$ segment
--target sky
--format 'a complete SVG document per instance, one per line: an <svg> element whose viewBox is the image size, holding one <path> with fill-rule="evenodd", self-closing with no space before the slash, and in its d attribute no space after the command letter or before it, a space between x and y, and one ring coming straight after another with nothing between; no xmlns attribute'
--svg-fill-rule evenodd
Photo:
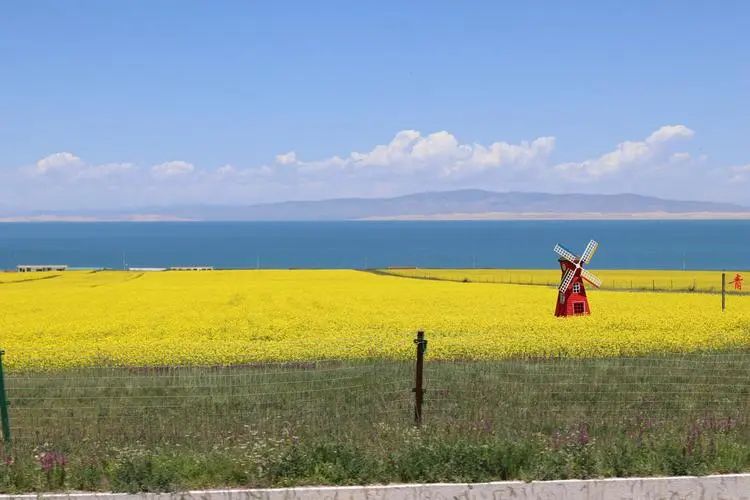
<svg viewBox="0 0 750 500"><path fill-rule="evenodd" d="M108 209L195 204L225 205L356 196L390 196L428 190L479 188L500 191L612 193L630 192L672 198L750 203L750 46L748 2L471 2L344 2L51 1L8 1L0 12L0 211Z"/></svg>

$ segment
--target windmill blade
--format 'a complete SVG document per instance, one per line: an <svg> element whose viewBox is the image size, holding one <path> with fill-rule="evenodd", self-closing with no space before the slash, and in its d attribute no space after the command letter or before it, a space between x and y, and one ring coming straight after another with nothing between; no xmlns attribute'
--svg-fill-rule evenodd
<svg viewBox="0 0 750 500"><path fill-rule="evenodd" d="M584 268L581 272L581 277L586 280L593 285L598 288L600 287L602 283L600 279L595 275L589 271L585 269Z"/></svg>
<svg viewBox="0 0 750 500"><path fill-rule="evenodd" d="M582 262L588 264L596 251L598 247L598 243L594 240L590 240L583 253L581 258Z"/></svg>
<svg viewBox="0 0 750 500"><path fill-rule="evenodd" d="M574 264L577 262L577 258L574 254L558 244L554 248L554 252L564 259Z"/></svg>
<svg viewBox="0 0 750 500"><path fill-rule="evenodd" d="M559 293L565 293L569 287L574 277L575 272L569 269L568 269L563 276L561 283L559 287Z"/></svg>

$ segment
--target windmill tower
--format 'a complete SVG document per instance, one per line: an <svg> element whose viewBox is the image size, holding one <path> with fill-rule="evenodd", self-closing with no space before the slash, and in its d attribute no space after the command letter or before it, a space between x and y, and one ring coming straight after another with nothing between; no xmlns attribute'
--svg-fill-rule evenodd
<svg viewBox="0 0 750 500"><path fill-rule="evenodd" d="M555 313L555 316L565 316L590 314L590 310L583 281L584 279L597 288L601 286L601 280L589 271L583 268L583 264L588 264L598 248L598 243L591 239L580 258L560 245L555 246L554 251L560 256L559 261L562 273Z"/></svg>

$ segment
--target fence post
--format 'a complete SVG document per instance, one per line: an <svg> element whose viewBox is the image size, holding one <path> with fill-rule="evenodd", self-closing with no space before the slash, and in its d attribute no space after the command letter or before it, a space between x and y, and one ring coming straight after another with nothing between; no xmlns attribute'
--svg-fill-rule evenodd
<svg viewBox="0 0 750 500"><path fill-rule="evenodd" d="M423 386L423 369L424 353L426 350L427 342L424 338L424 331L417 331L417 338L413 341L416 345L416 354L415 387L413 391L415 394L415 408L414 417L416 426L421 426L422 420L422 407L424 391Z"/></svg>
<svg viewBox="0 0 750 500"><path fill-rule="evenodd" d="M722 285L721 292L722 299L721 304L722 302L722 312L726 311L725 310L726 302L726 273L722 271L722 277L721 281Z"/></svg>
<svg viewBox="0 0 750 500"><path fill-rule="evenodd" d="M3 364L2 360L5 353L1 348L0 350L0 416L2 431L3 442L6 447L10 444L11 440L10 426L8 410L8 403L5 390L4 379Z"/></svg>

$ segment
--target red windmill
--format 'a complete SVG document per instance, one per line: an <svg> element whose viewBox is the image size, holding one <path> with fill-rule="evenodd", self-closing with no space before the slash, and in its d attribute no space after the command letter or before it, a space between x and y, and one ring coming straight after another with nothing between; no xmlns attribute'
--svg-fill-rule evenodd
<svg viewBox="0 0 750 500"><path fill-rule="evenodd" d="M588 264L598 248L598 243L592 239L586 247L583 254L580 258L560 245L556 245L554 250L560 257L559 261L562 275L555 312L555 316L565 316L591 314L583 282L584 279L597 288L601 285L601 280L589 271L583 268L583 264Z"/></svg>

